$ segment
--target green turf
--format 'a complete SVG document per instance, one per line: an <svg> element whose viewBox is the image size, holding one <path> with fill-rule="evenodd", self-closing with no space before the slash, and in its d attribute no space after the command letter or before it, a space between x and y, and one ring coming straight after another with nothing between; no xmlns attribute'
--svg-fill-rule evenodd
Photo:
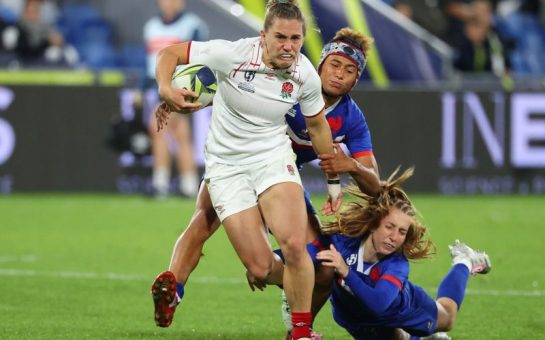
<svg viewBox="0 0 545 340"><path fill-rule="evenodd" d="M193 208L193 201L174 199L158 202L140 197L123 197L111 195L17 195L0 197L0 339L79 339L83 338L124 339L283 339L284 333L280 317L280 290L271 286L264 292L251 292L244 281L244 270L221 229L207 244L204 257L186 288L186 294L171 329L162 329L155 327L149 288L154 276L167 267L173 242L188 221ZM494 267L489 275L470 279L468 292L451 336L455 339L534 339L545 338L545 207L545 196L515 197L458 197L414 196L415 203L429 226L438 251L435 258L413 265L411 279L432 294L450 265L446 245L457 238L491 254ZM347 333L334 324L328 305L317 318L315 328L324 333L326 339L349 339Z"/></svg>

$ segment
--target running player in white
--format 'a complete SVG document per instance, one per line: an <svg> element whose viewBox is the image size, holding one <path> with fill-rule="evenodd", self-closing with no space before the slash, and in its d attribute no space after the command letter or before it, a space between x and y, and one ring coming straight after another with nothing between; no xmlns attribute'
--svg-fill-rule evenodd
<svg viewBox="0 0 545 340"><path fill-rule="evenodd" d="M300 104L315 149L318 154L333 154L331 131L325 118L320 79L310 61L300 53L305 33L305 21L295 0L272 0L268 3L264 27L259 37L239 40L235 42L220 40L177 44L163 49L159 54L156 72L160 95L172 111L197 110L201 105L184 101L184 96L196 96L189 91L172 89L170 82L176 65L192 63L205 64L215 71L218 79L218 90L214 99L213 114L205 149L206 167L205 181L214 207L234 248L250 274L267 281L276 264L267 235L265 225L273 232L285 257L283 283L292 311L293 339L310 338L310 326L312 319L310 309L314 278L313 264L306 250L306 209L301 182L286 129L284 114L296 103ZM162 312L176 297L175 277L165 274L153 289L158 325L168 326L173 316ZM336 175L329 175L329 196L334 210L340 205L340 184ZM168 118L168 111L158 111L160 123Z"/></svg>
<svg viewBox="0 0 545 340"><path fill-rule="evenodd" d="M318 69L322 84L322 92L326 105L326 115L335 142L344 143L350 153L350 158L340 148L336 147L338 151L334 156L322 155L321 167L327 172L336 173L349 173L361 190L371 196L380 191L380 184L377 165L373 152L370 133L363 113L351 98L349 93L363 73L367 59L366 54L374 40L349 28L343 28L338 31L332 41L324 47ZM198 264L204 243L221 225L210 199L207 187L203 184L197 198L194 214L190 222L176 242L169 267L169 275L175 276L178 301L184 296L184 287L191 273ZM307 132L304 117L301 112L300 106L296 105L286 116L288 127L288 134L292 140L292 147L297 157L297 166L301 167L305 163L317 159ZM330 282L333 275L333 271L325 271L323 267L317 267L314 294L324 295L320 298L313 297L312 313L314 317L329 295L331 288ZM308 222L311 227L306 240L310 242L315 239L319 230L319 220L308 196L305 195L307 207ZM159 326L169 326L177 305L174 303L163 308L156 306L159 313L155 315ZM323 211L326 215L331 213L331 202L327 202ZM161 273L153 284L155 288L166 273ZM163 304L159 298L155 304ZM167 324L159 321L168 320ZM291 315L289 328L291 330Z"/></svg>

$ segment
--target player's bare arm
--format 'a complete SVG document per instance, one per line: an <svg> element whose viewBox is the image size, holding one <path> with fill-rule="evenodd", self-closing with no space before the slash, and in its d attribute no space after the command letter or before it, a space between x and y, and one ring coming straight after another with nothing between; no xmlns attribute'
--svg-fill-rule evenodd
<svg viewBox="0 0 545 340"><path fill-rule="evenodd" d="M325 118L325 110L322 110L319 114L312 117L305 117L305 122L316 154L327 154L334 155L334 150L332 140L331 130ZM325 172L328 179L328 196L327 203L332 211L335 212L339 209L342 203L342 195L339 176L336 172Z"/></svg>
<svg viewBox="0 0 545 340"><path fill-rule="evenodd" d="M159 95L164 102L157 109L155 114L157 121L157 127L159 131L167 124L169 116L172 111L188 113L196 110L200 108L200 104L185 101L185 96L197 97L197 94L191 91L182 89L175 89L171 86L172 76L177 65L187 64L189 59L188 51L189 42L169 46L159 51L157 59L156 74Z"/></svg>
<svg viewBox="0 0 545 340"><path fill-rule="evenodd" d="M381 186L378 171L378 166L375 157L372 155L368 155L356 158L352 158L345 154L339 144L334 143L333 147L335 151L333 155L329 154L318 155L320 162L319 164L322 170L327 173L349 173L352 177L362 192L373 196L379 193Z"/></svg>

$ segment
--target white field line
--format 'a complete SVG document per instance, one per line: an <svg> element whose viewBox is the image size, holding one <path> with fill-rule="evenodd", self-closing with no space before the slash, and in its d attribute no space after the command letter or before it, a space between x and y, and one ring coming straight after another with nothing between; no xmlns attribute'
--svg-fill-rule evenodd
<svg viewBox="0 0 545 340"><path fill-rule="evenodd" d="M5 256L0 256L0 263L15 262L24 262L28 263L32 262L36 262L37 258L36 256L32 255L23 255L19 256L7 255L3 255Z"/></svg>
<svg viewBox="0 0 545 340"><path fill-rule="evenodd" d="M31 270L27 270L0 268L0 276L9 277L43 277L65 279L92 279L103 280L126 281L136 281L151 282L154 277L141 274L106 273L86 272L55 271L51 272ZM467 289L466 294L470 295L489 296L502 296L525 297L545 297L545 290L485 290ZM193 284L219 284L223 285L228 284L235 285L242 284L247 285L246 280L242 278L207 276L194 276L188 281ZM437 288L428 288L427 292L436 292Z"/></svg>

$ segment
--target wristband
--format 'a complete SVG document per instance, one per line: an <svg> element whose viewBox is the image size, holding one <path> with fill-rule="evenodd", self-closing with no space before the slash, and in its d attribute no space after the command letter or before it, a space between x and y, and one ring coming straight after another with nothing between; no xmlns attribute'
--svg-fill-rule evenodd
<svg viewBox="0 0 545 340"><path fill-rule="evenodd" d="M332 183L328 182L331 180L328 180L327 188L328 194L331 199L335 201L336 200L341 196L342 192L340 182L340 180L332 180L337 182L336 183Z"/></svg>
<svg viewBox="0 0 545 340"><path fill-rule="evenodd" d="M340 184L340 178L336 178L338 179L327 179L327 183L328 185L331 184Z"/></svg>

